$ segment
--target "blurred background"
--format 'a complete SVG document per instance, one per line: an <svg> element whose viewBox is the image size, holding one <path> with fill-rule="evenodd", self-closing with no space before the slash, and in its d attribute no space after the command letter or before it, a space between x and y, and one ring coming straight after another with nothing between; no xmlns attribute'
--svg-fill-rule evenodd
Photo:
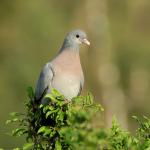
<svg viewBox="0 0 150 150"><path fill-rule="evenodd" d="M9 113L15 111L24 112L24 103L27 98L26 88L30 85L34 87L39 75L41 69L45 63L55 56L59 49L67 32L77 28L85 30L91 43L90 48L82 47L81 52L81 59L85 77L85 88L82 94L86 94L90 90L93 94L96 101L101 103L105 109L103 120L100 116L95 122L95 124L99 124L102 120L104 125L110 127L113 114L115 115L122 126L131 131L136 128L135 122L133 121L131 116L134 115L142 116L143 115L150 116L150 30L150 0L126 0L122 1L118 0L78 0L74 1L64 0L60 2L59 0L12 0L1 0L0 3L0 147L10 150L14 147L22 145L24 138L14 138L5 133L10 131L11 127L10 125L6 126L5 122L9 117Z"/></svg>

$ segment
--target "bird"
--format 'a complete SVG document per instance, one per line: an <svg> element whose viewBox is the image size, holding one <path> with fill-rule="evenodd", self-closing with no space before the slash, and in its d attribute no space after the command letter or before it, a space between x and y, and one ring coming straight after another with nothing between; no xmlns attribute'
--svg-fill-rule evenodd
<svg viewBox="0 0 150 150"><path fill-rule="evenodd" d="M79 49L80 51L80 45L85 44L89 46L90 42L87 40L87 36L85 32L79 29L71 31L67 34L62 45L62 46L56 56L49 62L45 64L39 76L39 78L36 85L35 92L35 97L38 101L38 99L42 99L43 96L49 93L51 93L52 88L56 89L59 92L69 101L70 101L75 97L79 95L80 95L82 88L83 90L84 80L84 76L80 60Z"/></svg>

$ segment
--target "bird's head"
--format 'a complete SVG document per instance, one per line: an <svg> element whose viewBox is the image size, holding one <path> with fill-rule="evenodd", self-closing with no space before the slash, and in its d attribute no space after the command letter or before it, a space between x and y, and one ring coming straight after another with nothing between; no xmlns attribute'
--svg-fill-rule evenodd
<svg viewBox="0 0 150 150"><path fill-rule="evenodd" d="M84 31L80 30L76 30L69 32L66 37L64 43L65 45L63 46L68 47L78 48L80 46L78 45L84 44L88 45L89 47L90 43L87 39L86 33Z"/></svg>

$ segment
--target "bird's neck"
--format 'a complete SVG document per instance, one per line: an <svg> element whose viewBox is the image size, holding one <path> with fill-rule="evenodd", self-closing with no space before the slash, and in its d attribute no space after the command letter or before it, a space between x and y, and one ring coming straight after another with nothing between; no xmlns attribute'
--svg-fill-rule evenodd
<svg viewBox="0 0 150 150"><path fill-rule="evenodd" d="M65 40L61 49L60 48L60 52L65 51L63 50L68 50L68 49L74 52L79 53L79 45L77 43L69 41L70 40Z"/></svg>

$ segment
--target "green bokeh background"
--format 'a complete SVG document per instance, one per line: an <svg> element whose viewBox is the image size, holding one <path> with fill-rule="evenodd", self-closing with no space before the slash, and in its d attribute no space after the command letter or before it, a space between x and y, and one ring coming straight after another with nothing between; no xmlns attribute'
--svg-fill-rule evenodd
<svg viewBox="0 0 150 150"><path fill-rule="evenodd" d="M90 48L84 47L81 48L81 59L85 77L85 86L83 94L91 90L96 100L101 103L102 103L105 109L104 119L98 118L95 124L99 124L102 119L104 125L110 126L112 115L115 114L122 125L132 131L135 127L134 123L131 119L131 115L145 115L150 116L150 50L150 0L126 0L122 1L118 0L78 0L74 1L64 0L63 1L53 0L1 0L0 3L0 111L0 147L10 150L14 147L22 145L24 138L18 138L16 139L5 134L11 130L11 126L6 126L5 122L9 117L9 113L15 111L24 112L24 102L27 98L26 92L26 88L30 85L34 87L40 71L43 65L48 61L55 56L59 49L67 32L71 31L73 29L80 28L86 31L91 44Z"/></svg>

